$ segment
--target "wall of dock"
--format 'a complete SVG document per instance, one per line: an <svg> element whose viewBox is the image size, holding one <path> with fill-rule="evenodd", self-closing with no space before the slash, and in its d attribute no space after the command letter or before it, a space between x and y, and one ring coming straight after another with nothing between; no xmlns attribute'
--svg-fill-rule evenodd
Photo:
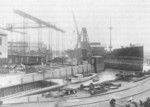
<svg viewBox="0 0 150 107"><path fill-rule="evenodd" d="M21 90L25 90L25 91L33 89L38 87L40 85L34 84L35 86L34 88L33 84L31 86L30 84L32 83L37 83L35 82L41 81L46 79L63 78L67 78L75 74L80 73L86 73L91 72L91 65L89 64L86 65L73 66L69 67L56 69L50 70L46 70L45 72L39 73L20 74L16 75L4 76L0 77L0 97L2 97L13 94L18 93L23 91ZM28 83L30 83L29 85Z"/></svg>
<svg viewBox="0 0 150 107"><path fill-rule="evenodd" d="M85 65L73 66L70 67L62 68L55 69L45 70L46 71L41 73L37 73L21 74L16 75L4 76L0 77L0 81L3 81L0 84L0 88L16 85L27 83L38 81L46 79L62 78L66 78L75 74L80 73L87 73L92 71L91 69L91 65L89 64Z"/></svg>
<svg viewBox="0 0 150 107"><path fill-rule="evenodd" d="M0 98L3 97L4 97L15 94L22 92L28 91L33 89L37 89L41 88L42 85L41 82L33 82L35 83L31 83L25 84L17 85L9 87L1 88L0 91Z"/></svg>

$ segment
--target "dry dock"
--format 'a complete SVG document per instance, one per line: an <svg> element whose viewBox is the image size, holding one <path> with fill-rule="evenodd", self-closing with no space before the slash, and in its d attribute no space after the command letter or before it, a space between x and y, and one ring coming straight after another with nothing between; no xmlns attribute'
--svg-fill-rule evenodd
<svg viewBox="0 0 150 107"><path fill-rule="evenodd" d="M66 78L74 74L81 73L86 73L91 72L91 68L90 64L85 64L87 65L71 66L63 67L57 66L57 68L55 67L56 68L49 66L43 66L39 67L40 71L39 69L40 72L31 73L23 74L9 74L1 76L0 77L0 81L3 81L1 82L0 83L0 99L4 99L3 98L11 95L20 93L29 91L35 89L41 88L41 84L40 82L48 79L65 78Z"/></svg>
<svg viewBox="0 0 150 107"><path fill-rule="evenodd" d="M10 100L8 101L4 101L5 106L10 107L30 107L34 106L39 107L55 107L55 104L59 102L60 107L110 107L109 103L110 99L115 98L117 99L117 102L123 105L123 104L127 103L127 99L131 97L133 97L136 101L143 100L147 97L149 97L150 95L150 85L149 87L150 82L150 78L149 77L147 78L137 82L121 82L122 86L118 89L112 90L102 94L99 94L92 96L88 93L84 92L79 92L77 95L69 96L62 98L43 98L39 97L42 95L39 95L27 97L22 98L23 101L24 99L24 102L21 101L21 97L20 100L20 101L17 99ZM107 74L107 69L106 72L103 72Z"/></svg>

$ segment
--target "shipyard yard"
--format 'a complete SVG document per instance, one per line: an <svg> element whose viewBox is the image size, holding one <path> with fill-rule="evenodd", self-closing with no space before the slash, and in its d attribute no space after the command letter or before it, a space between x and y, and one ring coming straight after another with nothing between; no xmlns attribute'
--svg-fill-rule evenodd
<svg viewBox="0 0 150 107"><path fill-rule="evenodd" d="M124 1L116 0L49 0L14 0L2 0L0 4L0 83L0 107L150 107L150 45L150 29L150 1L146 0L128 0Z"/></svg>

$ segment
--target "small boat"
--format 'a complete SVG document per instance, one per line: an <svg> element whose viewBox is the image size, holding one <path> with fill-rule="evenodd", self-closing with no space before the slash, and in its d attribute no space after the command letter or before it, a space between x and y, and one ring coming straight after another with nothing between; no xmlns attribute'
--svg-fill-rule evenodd
<svg viewBox="0 0 150 107"><path fill-rule="evenodd" d="M70 79L71 83L77 83L85 81L92 79L98 75L94 73L89 73L87 74L76 74L71 78Z"/></svg>
<svg viewBox="0 0 150 107"><path fill-rule="evenodd" d="M65 88L67 89L61 89L54 91L47 92L42 94L43 97L47 98L51 97L58 98L56 97L61 97L69 95L72 95L77 93L77 90L75 89L69 88Z"/></svg>

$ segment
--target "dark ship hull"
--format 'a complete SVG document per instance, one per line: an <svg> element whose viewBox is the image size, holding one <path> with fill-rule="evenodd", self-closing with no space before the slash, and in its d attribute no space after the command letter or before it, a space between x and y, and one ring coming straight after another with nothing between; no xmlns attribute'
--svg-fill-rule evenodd
<svg viewBox="0 0 150 107"><path fill-rule="evenodd" d="M133 47L129 47L116 49L107 56L105 63L105 67L108 68L112 68L126 70L138 71L142 71L143 69L143 46L135 46Z"/></svg>

